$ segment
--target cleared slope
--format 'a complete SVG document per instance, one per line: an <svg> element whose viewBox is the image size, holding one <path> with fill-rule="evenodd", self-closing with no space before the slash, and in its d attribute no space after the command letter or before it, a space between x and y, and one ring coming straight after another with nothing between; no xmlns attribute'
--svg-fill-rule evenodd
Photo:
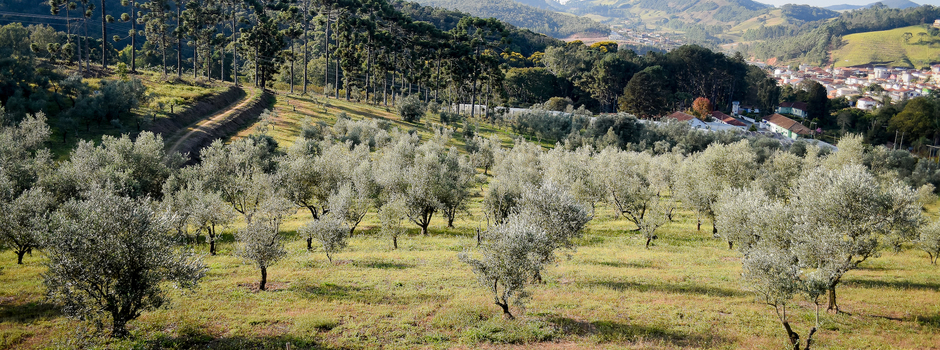
<svg viewBox="0 0 940 350"><path fill-rule="evenodd" d="M836 66L885 65L893 67L921 68L940 61L940 38L928 36L926 28L920 26L911 26L891 30L870 32L847 35L843 38L844 46L832 52L832 59ZM904 33L911 33L910 40L905 40Z"/></svg>

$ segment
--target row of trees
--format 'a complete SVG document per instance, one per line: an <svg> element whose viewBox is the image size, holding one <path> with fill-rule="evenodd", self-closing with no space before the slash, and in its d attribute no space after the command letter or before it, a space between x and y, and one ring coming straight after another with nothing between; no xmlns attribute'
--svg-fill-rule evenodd
<svg viewBox="0 0 940 350"><path fill-rule="evenodd" d="M747 139L731 144L712 143L705 151L685 156L673 152L656 156L649 152L639 153L608 148L596 153L587 147L571 152L559 147L547 152L521 142L501 156L483 203L489 217L502 218L490 229L477 253L462 255L494 297L494 302L508 314L508 302L523 304L528 295L525 287L537 279L558 248L571 248L559 243L580 235L584 222L594 215L596 204L603 203L617 215L631 221L649 245L659 227L672 221L672 211L679 203L714 222L714 234L742 253L743 279L760 301L774 307L795 349L804 347L799 335L790 325L792 298L803 294L817 307L816 325L805 338L805 346L809 348L818 326L820 299L828 293L828 310L838 311L836 289L845 274L878 255L882 249L899 249L906 242L925 250L933 263L938 253L937 222L926 226L922 206L937 199L930 184L916 190L900 182L891 171L864 166L869 153L860 136L843 138L836 153L825 155L815 146L804 148L802 156L779 149L763 160ZM534 198L533 193L552 192L557 198L545 201ZM554 220L550 226L538 225L548 212ZM552 231L563 226L565 234ZM540 206L548 209L532 210Z"/></svg>
<svg viewBox="0 0 940 350"><path fill-rule="evenodd" d="M266 133L272 113L268 112L254 135L226 144L218 140L200 153L201 163L181 169L184 157L164 153L161 138L144 132L137 139L104 137L100 145L82 141L66 162L56 164L42 145L50 132L41 116L8 123L0 133L3 186L3 242L21 258L35 248L49 255L46 283L50 296L62 301L68 314L111 323L112 335L124 336L126 323L162 301L161 282L172 281L192 287L206 270L187 242L204 235L212 255L223 228L236 227L236 254L260 269L259 289L266 289L267 270L286 254L281 224L299 210L310 215L308 223L298 230L311 250L317 241L329 258L342 247L369 210L377 211L383 233L395 248L409 220L426 235L434 214L442 214L450 225L465 209L474 184L486 181L474 170L493 171L482 201L487 230L478 233L479 248L460 255L492 293L495 303L511 317L510 305L525 302L527 284L541 279L545 267L554 262L558 253L572 250L585 225L604 208L631 222L650 248L679 205L695 211L699 217L714 222L714 233L745 254L745 275L759 293L767 271L785 271L792 265L804 267L784 285L778 275L773 286L803 284L810 266L828 279L820 287L830 293L830 307L836 309L835 289L841 277L883 247L914 240L935 258L940 240L933 225L921 230L920 204L934 199L930 185L916 191L898 181L889 166L864 166L876 150L866 150L859 137L846 138L830 156L814 146L791 147L789 151L757 141L715 140L700 152L691 153L670 145L668 137L648 149L624 150L616 143L598 151L592 146L546 150L521 140L511 149L502 149L498 139L466 135L467 156L446 145L454 135L443 127L427 140L374 121L353 121L341 116L333 127L306 122L297 141L283 152ZM782 250L791 255L770 262L774 268L752 267L768 263L766 259L751 263L751 256L780 256ZM777 293L780 310L791 295ZM112 267L115 261L132 262Z"/></svg>

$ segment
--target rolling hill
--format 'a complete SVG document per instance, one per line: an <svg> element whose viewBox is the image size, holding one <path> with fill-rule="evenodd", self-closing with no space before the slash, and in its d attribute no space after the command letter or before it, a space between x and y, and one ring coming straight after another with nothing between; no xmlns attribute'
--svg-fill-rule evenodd
<svg viewBox="0 0 940 350"><path fill-rule="evenodd" d="M843 37L844 45L838 49L833 51L831 55L833 63L838 67L872 65L884 65L892 67L919 68L925 67L940 61L940 38L930 35L923 26L911 26L890 30L861 33L848 35ZM905 33L910 33L909 37L905 39Z"/></svg>
<svg viewBox="0 0 940 350"><path fill-rule="evenodd" d="M913 7L917 7L921 5L908 0L885 0L878 2L863 6L859 5L851 5L845 4L829 6L825 8L834 11L840 11L853 10L872 7L874 4L880 3L890 8L903 9Z"/></svg>
<svg viewBox="0 0 940 350"><path fill-rule="evenodd" d="M592 33L606 36L609 32L609 27L591 19L557 12L511 0L476 0L472 1L460 0L416 0L420 4L465 12L475 16L487 18L492 17L513 25L557 38L564 38L575 34L586 33ZM545 1L533 0L527 0L526 3L532 4Z"/></svg>
<svg viewBox="0 0 940 350"><path fill-rule="evenodd" d="M564 4L569 12L581 15L594 14L617 20L627 19L633 21L641 21L644 25L653 26L676 20L699 25L728 25L732 26L763 13L772 7L768 5L749 0L673 0L669 1L653 0L571 0Z"/></svg>

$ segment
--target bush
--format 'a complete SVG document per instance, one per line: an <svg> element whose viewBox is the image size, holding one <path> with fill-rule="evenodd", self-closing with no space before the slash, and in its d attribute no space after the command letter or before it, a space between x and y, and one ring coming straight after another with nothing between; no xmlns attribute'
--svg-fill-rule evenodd
<svg viewBox="0 0 940 350"><path fill-rule="evenodd" d="M417 95L410 95L401 99L397 105L399 115L405 122L416 122L420 121L421 116L425 114L427 108L426 104L421 101Z"/></svg>
<svg viewBox="0 0 940 350"><path fill-rule="evenodd" d="M545 103L545 107L549 110L563 112L570 106L573 105L573 101L567 97L561 98L563 97L552 97Z"/></svg>

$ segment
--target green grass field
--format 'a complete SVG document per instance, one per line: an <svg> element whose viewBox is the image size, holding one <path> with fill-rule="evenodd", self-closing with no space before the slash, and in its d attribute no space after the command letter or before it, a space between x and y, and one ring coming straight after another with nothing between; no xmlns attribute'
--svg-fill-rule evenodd
<svg viewBox="0 0 940 350"><path fill-rule="evenodd" d="M531 286L532 298L525 310L514 309L517 320L505 320L484 287L478 284L468 266L456 260L459 252L475 247L475 229L481 225L480 193L476 192L467 215L459 217L451 230L439 216L431 225L431 236L421 236L415 226L399 242L399 249L392 250L390 239L379 234L374 213L368 215L346 249L329 262L320 248L308 252L296 231L310 216L299 210L284 226L289 256L269 270L268 291L258 292L259 271L234 256L233 228L228 229L217 256L207 256L208 275L195 290L171 290L166 308L145 313L130 325L132 337L122 341L82 338L87 325L66 318L43 295L41 253L25 258L25 265L16 265L13 252L0 251L0 349L84 348L267 349L333 348L354 349L385 348L544 348L567 349L584 348L663 349L706 348L731 349L785 349L788 344L782 327L770 307L756 302L740 282L740 256L711 235L710 223L697 232L693 213L681 210L675 221L663 227L650 250L628 221L612 218L612 212L601 207L575 251L544 272L545 284ZM910 248L899 253L887 252L845 275L838 291L843 314L822 316L822 328L815 338L816 349L940 349L940 268L930 265L924 254ZM309 117L329 123L340 110L354 118L377 117L427 134L427 125L403 123L385 109L340 101L279 96L275 107L279 115L273 134L283 148L297 135L301 119ZM802 301L793 308L793 326L804 336L813 323L813 307ZM509 143L510 132L485 126L486 132L497 132ZM196 249L209 251L201 242Z"/></svg>
<svg viewBox="0 0 940 350"><path fill-rule="evenodd" d="M844 45L831 53L831 59L837 67L844 67L870 65L883 65L892 67L923 68L940 61L940 39L926 35L921 37L920 33L926 34L926 29L920 25L890 30L854 34L843 37ZM904 33L911 33L912 37L906 42L904 37Z"/></svg>

